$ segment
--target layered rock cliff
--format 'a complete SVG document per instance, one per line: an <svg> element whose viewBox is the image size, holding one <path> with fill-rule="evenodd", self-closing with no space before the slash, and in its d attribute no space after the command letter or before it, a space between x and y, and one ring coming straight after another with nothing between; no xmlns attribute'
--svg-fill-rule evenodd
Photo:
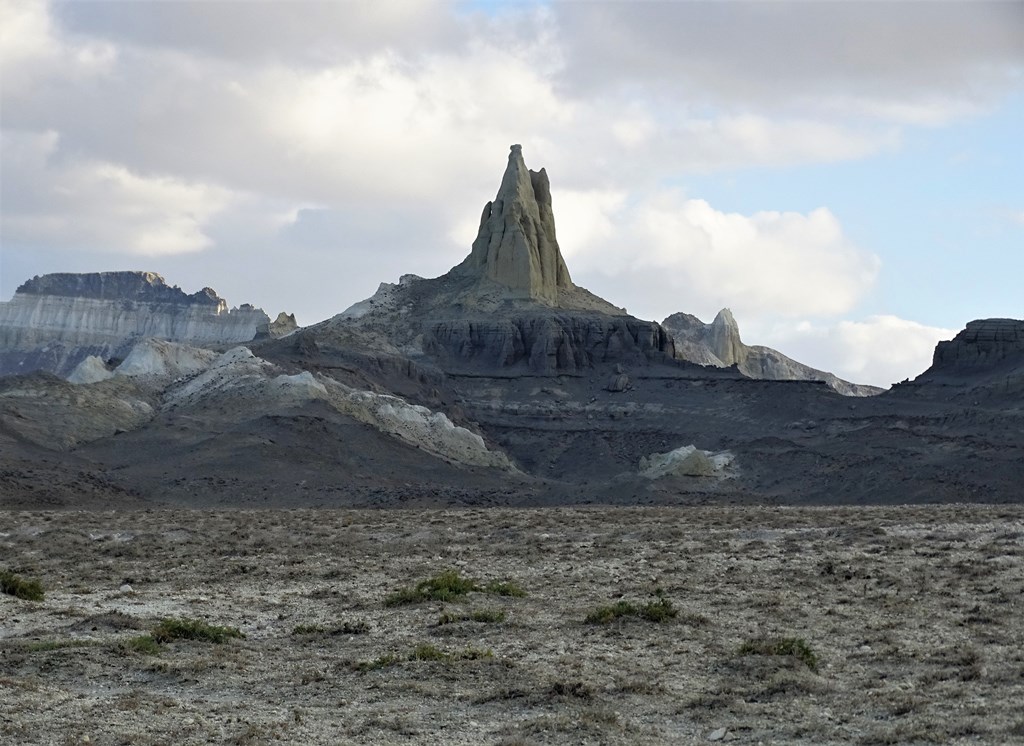
<svg viewBox="0 0 1024 746"><path fill-rule="evenodd" d="M406 274L397 284L382 283L375 296L353 305L337 317L298 334L338 348L370 350L376 355L403 356L438 367L447 372L543 375L576 374L603 363L647 364L651 362L673 362L676 356L671 338L657 323L640 320L573 283L557 243L549 180L545 171L534 172L526 168L521 147L513 144L497 195L484 209L478 235L467 258L442 277L426 279Z"/></svg>
<svg viewBox="0 0 1024 746"><path fill-rule="evenodd" d="M105 272L85 274L53 274L34 278L20 286L10 302L0 302L0 375L29 372L38 368L66 376L89 355L106 358L122 356L139 338L154 338L196 344L230 344L252 340L260 327L267 328L271 322L263 310L247 305L232 310L210 287L189 295L177 287L168 286L161 276L150 272Z"/></svg>
<svg viewBox="0 0 1024 746"><path fill-rule="evenodd" d="M934 352L931 370L950 369L967 369L997 366L1007 362L1015 364L1022 362L1024 354L1024 320L993 318L972 321L950 341L939 342Z"/></svg>
<svg viewBox="0 0 1024 746"><path fill-rule="evenodd" d="M932 366L912 382L905 382L896 388L901 392L946 397L968 396L972 399L1008 396L1019 400L1024 394L1024 320L994 318L970 321L952 340L939 342L934 350Z"/></svg>
<svg viewBox="0 0 1024 746"><path fill-rule="evenodd" d="M692 314L678 313L668 317L662 323L675 340L677 354L684 359L703 365L712 365L718 367L736 366L739 371L750 378L769 380L793 380L822 381L839 393L848 396L871 396L882 392L881 388L851 383L828 372L819 370L794 360L774 349L763 346L748 346L742 342L737 322L728 307L718 313L712 323L706 324Z"/></svg>

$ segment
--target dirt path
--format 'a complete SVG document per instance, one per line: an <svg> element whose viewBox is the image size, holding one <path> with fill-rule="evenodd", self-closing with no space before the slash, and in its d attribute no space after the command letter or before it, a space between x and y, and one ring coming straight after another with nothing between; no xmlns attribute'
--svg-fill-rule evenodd
<svg viewBox="0 0 1024 746"><path fill-rule="evenodd" d="M1003 506L920 506L891 508L700 508L383 511L263 511L0 512L0 568L43 583L47 596L39 603L0 594L0 742L21 744L506 743L699 743L718 736L727 743L1024 743L1024 508ZM386 605L389 596L451 568L481 588L458 600ZM245 633L222 643L180 639L148 645L146 638L165 617L197 619ZM621 600L638 612L675 611L665 622L630 615L602 625L585 623L587 615ZM740 654L750 648L794 654ZM519 586L526 596L500 595Z"/></svg>

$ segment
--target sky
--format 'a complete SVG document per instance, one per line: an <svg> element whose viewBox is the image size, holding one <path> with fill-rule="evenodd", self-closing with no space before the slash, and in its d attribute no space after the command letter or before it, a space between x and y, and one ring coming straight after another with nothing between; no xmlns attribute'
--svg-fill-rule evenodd
<svg viewBox="0 0 1024 746"><path fill-rule="evenodd" d="M328 318L407 273L437 277L468 255L483 205L496 194L511 143L521 143L528 167L548 171L560 244L574 281L642 318L658 321L680 310L710 322L721 307L732 309L747 344L763 344L852 381L884 386L917 375L929 366L934 345L977 317L1024 317L1024 2L464 2L453 0L367 2L0 0L0 299L7 300L26 278L50 272L150 270L190 293L210 285L233 306L251 302L271 314L294 312L303 326Z"/></svg>

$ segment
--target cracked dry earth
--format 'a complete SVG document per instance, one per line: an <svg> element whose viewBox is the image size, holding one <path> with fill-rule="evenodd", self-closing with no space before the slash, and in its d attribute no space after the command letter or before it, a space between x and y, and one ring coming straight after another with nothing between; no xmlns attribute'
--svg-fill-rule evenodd
<svg viewBox="0 0 1024 746"><path fill-rule="evenodd" d="M39 603L0 594L0 742L14 744L258 744L431 743L473 744L848 743L1024 743L1024 507L947 505L873 508L715 508L242 511L0 512L0 567L42 582L47 596ZM461 601L385 605L387 596L449 568L480 582L511 581L527 592L522 598L475 591ZM149 653L132 643L168 616L236 627L246 636L217 644L196 640L166 641ZM631 616L602 625L583 622L590 612L623 599L642 607L661 593L678 613L664 623ZM740 654L744 642L800 637L818 658L816 670L792 655ZM437 660L410 660L418 646L428 646Z"/></svg>

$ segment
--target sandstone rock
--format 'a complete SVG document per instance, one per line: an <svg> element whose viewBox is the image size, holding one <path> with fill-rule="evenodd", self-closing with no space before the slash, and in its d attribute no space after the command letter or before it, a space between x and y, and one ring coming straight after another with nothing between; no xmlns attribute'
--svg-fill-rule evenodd
<svg viewBox="0 0 1024 746"><path fill-rule="evenodd" d="M497 283L508 288L510 295L554 304L558 302L559 290L574 287L557 243L548 177L544 168L537 172L527 170L520 145L513 145L497 197L484 208L477 237L473 244L471 254L459 267L467 273L480 273Z"/></svg>
<svg viewBox="0 0 1024 746"><path fill-rule="evenodd" d="M712 352L727 366L736 364L741 367L746 360L749 348L741 341L738 325L730 309L724 307L715 317L708 329L708 342Z"/></svg>
<svg viewBox="0 0 1024 746"><path fill-rule="evenodd" d="M113 372L107 365L102 358L95 356L88 356L78 364L68 377L68 381L75 384L88 384L106 380L114 376Z"/></svg>
<svg viewBox="0 0 1024 746"><path fill-rule="evenodd" d="M828 372L815 369L792 359L774 349L762 346L748 346L742 342L737 322L728 307L719 312L711 324L705 324L693 315L682 313L672 314L661 323L674 338L676 354L679 358L702 365L725 367L735 365L742 374L750 378L769 380L799 380L822 381L838 393L849 396L872 396L884 391L878 387L851 383Z"/></svg>
<svg viewBox="0 0 1024 746"><path fill-rule="evenodd" d="M147 272L112 272L84 274L52 274L34 278L23 284L9 302L0 302L0 376L43 369L63 375L68 374L90 354L103 358L122 357L141 338L150 337L195 345L228 344L252 340L259 325L270 322L264 311L246 305L234 310L209 287L191 295L169 285L158 274Z"/></svg>
<svg viewBox="0 0 1024 746"><path fill-rule="evenodd" d="M258 325L255 338L260 339L270 338L275 339L287 336L299 328L294 314L288 314L282 311L273 322L268 321L267 323Z"/></svg>
<svg viewBox="0 0 1024 746"><path fill-rule="evenodd" d="M727 451L716 453L701 450L692 445L687 445L663 454L654 454L640 459L639 470L641 476L651 479L658 479L666 476L689 477L698 477L727 476L726 470L735 462L733 454Z"/></svg>

